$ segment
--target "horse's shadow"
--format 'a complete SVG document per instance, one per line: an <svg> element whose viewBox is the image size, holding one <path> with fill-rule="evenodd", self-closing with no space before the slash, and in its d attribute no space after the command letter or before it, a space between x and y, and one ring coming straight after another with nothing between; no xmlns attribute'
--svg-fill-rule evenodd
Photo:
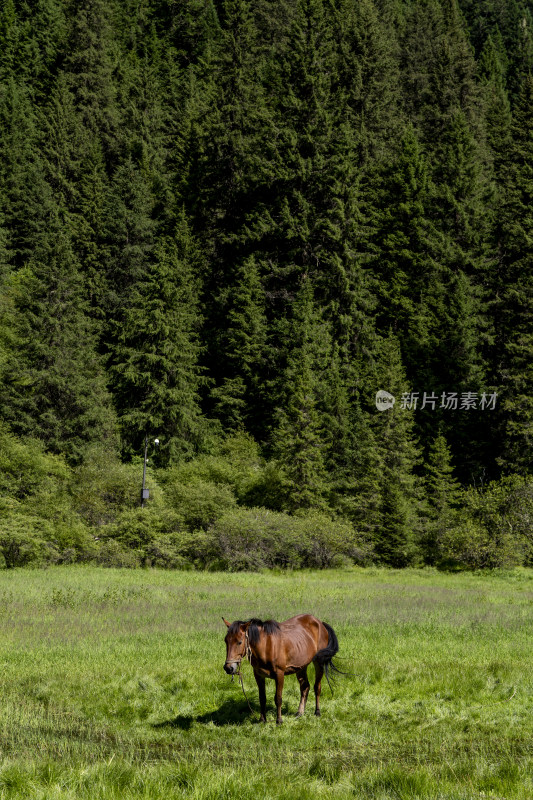
<svg viewBox="0 0 533 800"><path fill-rule="evenodd" d="M255 713L253 716L246 701L226 700L218 709L199 715L178 715L172 719L153 724L152 727L157 728L177 728L183 730L188 730L194 722L205 724L212 723L216 726L240 725L250 719L254 722L259 722L259 711L255 709Z"/></svg>

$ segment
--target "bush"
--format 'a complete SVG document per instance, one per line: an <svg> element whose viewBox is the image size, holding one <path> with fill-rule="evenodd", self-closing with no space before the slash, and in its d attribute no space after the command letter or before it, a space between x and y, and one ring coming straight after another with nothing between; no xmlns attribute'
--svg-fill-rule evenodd
<svg viewBox="0 0 533 800"><path fill-rule="evenodd" d="M243 489L240 499L243 505L257 507L261 507L277 511L282 511L286 502L286 495L284 479L281 469L275 462L267 462L262 469L257 472Z"/></svg>
<svg viewBox="0 0 533 800"><path fill-rule="evenodd" d="M372 555L370 548L360 541L351 526L346 522L332 520L324 514L312 513L301 516L291 516L261 508L240 509L227 513L216 522L210 531L212 552L218 554L218 565L220 569L251 570L276 567L293 568L309 567L320 568L337 566L347 563L369 563Z"/></svg>
<svg viewBox="0 0 533 800"><path fill-rule="evenodd" d="M25 512L24 506L11 501L8 505L5 501L0 509L0 551L3 566L9 568L29 565L44 566L52 564L71 563L92 558L94 551L93 539L79 521L73 519L69 525L65 520L46 519Z"/></svg>
<svg viewBox="0 0 533 800"><path fill-rule="evenodd" d="M183 530L181 517L168 510L153 508L125 511L114 524L101 528L96 561L107 566L153 566L183 569L210 566L219 555L213 545L212 536L201 530L194 532Z"/></svg>
<svg viewBox="0 0 533 800"><path fill-rule="evenodd" d="M73 508L70 490L71 471L60 457L45 453L42 443L30 439L23 442L8 432L4 426L0 426L0 550L3 565L7 567L71 562L90 558L93 551L93 539Z"/></svg>
<svg viewBox="0 0 533 800"><path fill-rule="evenodd" d="M47 543L46 538L50 531L45 530L46 525L45 521L22 515L11 515L0 522L0 550L2 567L9 568L31 565L37 566L48 564L50 560L54 561L58 554L56 549Z"/></svg>
<svg viewBox="0 0 533 800"><path fill-rule="evenodd" d="M440 566L473 569L509 567L531 562L533 558L533 481L513 475L491 483L484 489L467 489L462 494L462 509L449 517L447 526L440 534L438 544Z"/></svg>
<svg viewBox="0 0 533 800"><path fill-rule="evenodd" d="M161 474L161 480L165 487L178 486L185 486L201 481L208 483L219 485L223 484L231 488L236 497L240 498L250 484L255 480L261 469L261 461L257 443L248 434L239 433L229 437L219 444L216 453L209 455L202 455L173 467Z"/></svg>
<svg viewBox="0 0 533 800"><path fill-rule="evenodd" d="M37 440L27 439L23 442L9 432L4 424L0 422L0 495L10 496L20 501L32 496L55 495L59 492L65 491L70 475L70 471L64 460L59 457L44 452L44 446Z"/></svg>
<svg viewBox="0 0 533 800"><path fill-rule="evenodd" d="M100 566L109 567L119 567L134 568L141 565L141 560L138 553L124 547L120 542L110 539L106 539L101 541L97 541L92 561Z"/></svg>
<svg viewBox="0 0 533 800"><path fill-rule="evenodd" d="M211 483L201 479L195 478L186 484L174 483L167 483L165 495L167 502L173 510L181 516L185 525L191 530L199 528L207 529L211 525L223 514L236 505L236 499L229 485Z"/></svg>
<svg viewBox="0 0 533 800"><path fill-rule="evenodd" d="M122 464L104 449L95 447L90 450L81 466L75 471L72 491L75 508L86 523L95 528L112 523L126 510L139 508L142 482L143 459L137 458L128 464ZM148 468L147 481L150 491L150 506L163 506L163 495L152 472Z"/></svg>

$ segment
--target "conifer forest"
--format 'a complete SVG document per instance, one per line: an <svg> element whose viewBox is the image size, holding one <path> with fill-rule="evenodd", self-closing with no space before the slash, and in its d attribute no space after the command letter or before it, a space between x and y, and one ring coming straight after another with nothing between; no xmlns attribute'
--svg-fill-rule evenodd
<svg viewBox="0 0 533 800"><path fill-rule="evenodd" d="M533 0L3 0L0 11L0 567L86 561L108 565L225 569L340 566L350 563L473 569L533 564ZM140 505L145 446L149 497Z"/></svg>

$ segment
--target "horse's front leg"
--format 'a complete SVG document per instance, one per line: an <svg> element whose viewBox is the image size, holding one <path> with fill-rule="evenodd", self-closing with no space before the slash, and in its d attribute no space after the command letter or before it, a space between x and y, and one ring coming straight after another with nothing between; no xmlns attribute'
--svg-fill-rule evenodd
<svg viewBox="0 0 533 800"><path fill-rule="evenodd" d="M259 692L260 708L261 712L260 721L262 722L266 722L266 697L265 678L258 674L254 670L255 679L257 683Z"/></svg>
<svg viewBox="0 0 533 800"><path fill-rule="evenodd" d="M281 707L282 705L282 696L284 681L284 672L281 670L277 670L275 674L275 681L276 687L275 696L275 700L277 711L277 717L276 721L278 725L282 723Z"/></svg>
<svg viewBox="0 0 533 800"><path fill-rule="evenodd" d="M300 717L304 714L306 703L310 688L310 684L307 675L307 667L305 667L296 673L300 686L301 693L301 697L299 706L298 711L296 716Z"/></svg>

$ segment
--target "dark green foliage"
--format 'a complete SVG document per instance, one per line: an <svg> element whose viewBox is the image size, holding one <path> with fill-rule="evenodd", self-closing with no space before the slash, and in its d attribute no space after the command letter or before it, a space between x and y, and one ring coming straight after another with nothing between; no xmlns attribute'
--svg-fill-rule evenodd
<svg viewBox="0 0 533 800"><path fill-rule="evenodd" d="M533 281L532 276L533 246L533 79L530 74L524 77L522 89L518 99L511 128L511 143L504 161L505 168L499 224L497 229L499 252L499 267L494 284L495 299L492 306L495 323L495 379L503 390L501 423L503 439L502 461L507 471L530 472L532 464L531 447L533 432L532 362L533 346Z"/></svg>
<svg viewBox="0 0 533 800"><path fill-rule="evenodd" d="M0 388L0 407L2 415L16 433L41 439L50 451L63 454L73 463L82 459L84 447L93 442L106 440L112 443L115 433L115 421L106 387L102 362L95 349L96 338L92 324L86 313L83 297L83 286L78 264L58 213L51 208L49 225L27 266L9 276L4 286L9 302L2 324L11 327L13 334L5 360L3 382Z"/></svg>
<svg viewBox="0 0 533 800"><path fill-rule="evenodd" d="M531 0L140 0L5 0L0 9L0 412L12 450L24 452L18 477L1 490L8 525L2 546L7 566L93 557L103 564L182 566L255 562L227 543L250 519L237 506L264 507L253 530L278 530L288 555L266 548L255 564L332 564L333 553L400 566L423 562L443 566L487 566L531 559L525 539L533 431L532 247L533 169L533 33ZM19 494L17 480L33 486L35 462L56 456L67 470L57 511ZM364 558L343 546L318 557L298 515L304 511L354 534ZM149 454L150 501L139 508L144 436L161 439L160 450ZM449 411L439 402L444 392L476 392L478 409ZM501 477L525 482L501 489L523 509L515 523L511 503L498 496ZM396 397L395 408L378 412L374 396L382 388ZM482 393L498 395L494 410L480 409ZM402 408L402 397L418 392L418 408ZM497 515L523 533L505 536ZM422 408L424 392L437 396L436 408ZM298 551L290 526L308 543Z"/></svg>
<svg viewBox="0 0 533 800"><path fill-rule="evenodd" d="M286 496L285 506L292 511L303 508L323 507L326 482L323 424L320 409L325 390L325 361L330 343L328 330L318 314L314 305L310 286L307 281L302 288L295 305L295 318L289 330L290 348L285 379L286 392L277 411L279 421L273 436L274 453L281 468Z"/></svg>
<svg viewBox="0 0 533 800"><path fill-rule="evenodd" d="M50 189L45 180L43 161L38 147L35 109L28 86L9 76L2 84L2 91L0 95L0 184L2 192L7 244L13 266L19 267L30 257L33 250L38 244L46 225L46 217L50 202Z"/></svg>
<svg viewBox="0 0 533 800"><path fill-rule="evenodd" d="M493 153L494 163L498 177L502 177L500 173L505 156L510 143L511 107L506 87L507 58L499 30L494 38L488 36L479 60L479 67L484 93L484 100L487 138Z"/></svg>
<svg viewBox="0 0 533 800"><path fill-rule="evenodd" d="M114 3L101 0L81 0L74 5L75 13L71 20L65 62L65 72L74 95L76 106L83 124L90 134L101 141L106 157L111 160L118 151L119 117L116 101L117 89L113 74L115 54L113 41L112 26L115 19Z"/></svg>
<svg viewBox="0 0 533 800"><path fill-rule="evenodd" d="M111 329L109 368L111 383L122 431L124 447L139 450L145 435L158 435L162 443L163 460L167 462L178 454L193 452L199 439L199 421L198 392L200 381L198 362L199 345L197 337L199 325L198 302L194 275L195 249L184 217L173 237L161 238L148 262L138 266L145 270L132 285L119 317Z"/></svg>
<svg viewBox="0 0 533 800"><path fill-rule="evenodd" d="M435 283L442 281L442 268L436 260L438 244L438 237L429 218L428 207L430 190L427 164L413 127L408 127L403 137L400 151L394 162L383 170L375 224L375 275L379 293L378 326L386 331L390 326L401 339L405 362L410 374L423 370L427 380L427 367L423 362L436 322L431 318L437 310L430 305L435 293Z"/></svg>
<svg viewBox="0 0 533 800"><path fill-rule="evenodd" d="M262 392L258 379L264 357L264 350L266 342L266 327L264 307L264 293L254 259L250 257L236 271L235 282L228 293L228 298L225 302L226 312L225 330L220 334L219 351L225 362L225 374L221 384L211 390L211 397L215 404L214 412L227 428L239 428L245 424L253 430L262 428L255 420L256 416L261 413L260 402Z"/></svg>
<svg viewBox="0 0 533 800"><path fill-rule="evenodd" d="M470 487L460 495L461 509L442 531L439 542L439 557L441 566L468 569L496 568L531 562L531 531L532 489L531 482L517 476L492 482L485 487L478 488Z"/></svg>
<svg viewBox="0 0 533 800"><path fill-rule="evenodd" d="M440 553L439 548L441 538L445 530L452 522L453 511L459 505L459 483L454 479L449 449L444 436L439 435L430 446L427 456L425 467L425 479L427 502L427 515L421 542L426 563L434 564L438 561Z"/></svg>
<svg viewBox="0 0 533 800"><path fill-rule="evenodd" d="M418 446L413 434L414 411L410 403L402 403L402 397L411 391L405 379L397 338L391 334L379 343L378 357L372 377L374 385L367 389L373 401L375 392L383 388L396 398L395 406L382 412L373 411L372 424L376 446L375 464L379 469L378 485L379 489L379 502L374 536L376 555L384 563L398 568L416 562L418 558L418 545L420 502L423 496L419 478L415 471L419 461Z"/></svg>

